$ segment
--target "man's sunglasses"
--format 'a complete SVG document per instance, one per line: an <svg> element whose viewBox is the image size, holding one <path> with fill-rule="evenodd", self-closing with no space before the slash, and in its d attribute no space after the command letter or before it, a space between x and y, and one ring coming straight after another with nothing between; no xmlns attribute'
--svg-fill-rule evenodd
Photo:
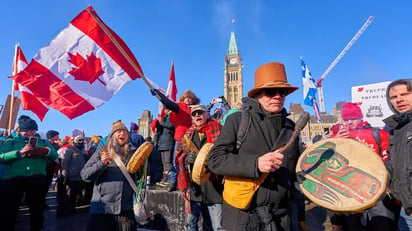
<svg viewBox="0 0 412 231"><path fill-rule="evenodd" d="M198 110L193 112L192 111L191 116L201 115L205 112L201 110Z"/></svg>
<svg viewBox="0 0 412 231"><path fill-rule="evenodd" d="M278 94L282 97L286 96L288 92L288 90L279 88L267 88L263 90L263 91L265 95L273 97L274 96Z"/></svg>

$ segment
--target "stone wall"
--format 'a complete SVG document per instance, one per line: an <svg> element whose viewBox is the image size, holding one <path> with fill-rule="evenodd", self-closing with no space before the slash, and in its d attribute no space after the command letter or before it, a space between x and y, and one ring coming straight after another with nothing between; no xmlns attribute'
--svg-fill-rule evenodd
<svg viewBox="0 0 412 231"><path fill-rule="evenodd" d="M185 216L184 207L184 201L181 197L179 192L167 192L166 190L162 190L150 189L147 194L147 198L146 211L149 217L149 221L142 226L149 229L154 230L163 230L180 231L184 230Z"/></svg>

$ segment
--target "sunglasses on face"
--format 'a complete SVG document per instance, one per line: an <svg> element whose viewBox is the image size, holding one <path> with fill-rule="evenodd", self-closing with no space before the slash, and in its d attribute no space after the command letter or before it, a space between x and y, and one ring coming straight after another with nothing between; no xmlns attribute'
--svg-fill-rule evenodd
<svg viewBox="0 0 412 231"><path fill-rule="evenodd" d="M203 111L197 110L199 111L195 111L191 113L192 116L201 115L205 112Z"/></svg>
<svg viewBox="0 0 412 231"><path fill-rule="evenodd" d="M286 95L288 91L285 89L271 88L267 88L263 90L263 91L266 96L270 96L272 97L278 94L282 97L286 96Z"/></svg>

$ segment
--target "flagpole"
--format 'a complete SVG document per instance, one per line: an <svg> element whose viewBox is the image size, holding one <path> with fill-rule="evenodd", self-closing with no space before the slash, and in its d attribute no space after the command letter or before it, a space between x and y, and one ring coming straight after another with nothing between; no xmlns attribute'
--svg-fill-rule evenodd
<svg viewBox="0 0 412 231"><path fill-rule="evenodd" d="M116 39L107 28L103 22L97 16L92 8L88 8L88 12L91 14L98 24L102 29L108 36L114 44L116 47L127 60L131 65L134 69L141 77L151 90L155 90L154 89L153 87L148 80L141 71L136 65L131 58L119 43ZM158 99L160 100L162 98L156 94L155 94Z"/></svg>
<svg viewBox="0 0 412 231"><path fill-rule="evenodd" d="M11 135L12 120L14 105L14 104L15 85L16 85L14 78L12 82L11 100L9 113L8 124L8 135ZM16 66L17 53L17 49L19 45L19 43L16 43L15 49L15 53L13 61L12 70L12 75L16 74L15 71L17 67Z"/></svg>

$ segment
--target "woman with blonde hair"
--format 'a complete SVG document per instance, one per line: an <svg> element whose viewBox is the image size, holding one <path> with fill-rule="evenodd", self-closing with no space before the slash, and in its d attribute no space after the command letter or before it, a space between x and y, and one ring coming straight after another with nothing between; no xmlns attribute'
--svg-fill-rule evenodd
<svg viewBox="0 0 412 231"><path fill-rule="evenodd" d="M113 160L118 155L125 166L133 155L133 151L129 149L129 139L130 135L128 129L120 120L113 123L110 134L106 141L106 145L96 151L85 165L81 171L82 180L88 182L95 181L90 207L90 218L87 229L88 231L97 230L112 230L127 231L136 230L136 222L133 210L133 195L134 191L119 167ZM129 174L136 181L138 174Z"/></svg>

